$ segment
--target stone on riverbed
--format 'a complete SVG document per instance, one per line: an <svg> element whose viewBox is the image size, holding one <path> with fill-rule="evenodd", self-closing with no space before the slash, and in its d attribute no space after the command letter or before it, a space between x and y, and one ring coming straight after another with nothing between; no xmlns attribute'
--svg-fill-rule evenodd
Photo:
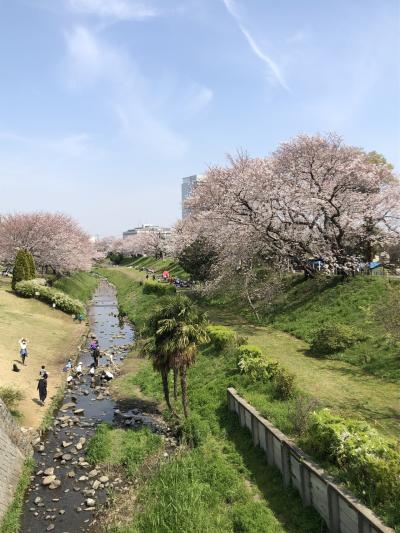
<svg viewBox="0 0 400 533"><path fill-rule="evenodd" d="M68 475L69 478L74 478L76 475L74 471L72 470L70 471L69 471L67 475Z"/></svg>
<svg viewBox="0 0 400 533"><path fill-rule="evenodd" d="M99 479L100 483L107 483L109 480L108 476L101 476Z"/></svg>
<svg viewBox="0 0 400 533"><path fill-rule="evenodd" d="M72 442L63 441L62 444L63 447L66 448L72 445Z"/></svg>
<svg viewBox="0 0 400 533"><path fill-rule="evenodd" d="M55 479L49 486L49 489L53 490L61 486L61 481L59 479Z"/></svg>
<svg viewBox="0 0 400 533"><path fill-rule="evenodd" d="M62 457L63 460L66 461L70 461L72 459L72 455L67 453L68 454L63 454Z"/></svg>
<svg viewBox="0 0 400 533"><path fill-rule="evenodd" d="M80 409L75 409L74 412L75 415L83 415L84 413L84 409L82 408L78 408Z"/></svg>
<svg viewBox="0 0 400 533"><path fill-rule="evenodd" d="M46 486L51 484L55 479L56 481L56 476L54 475L49 475L45 477L44 477L42 481L42 485Z"/></svg>
<svg viewBox="0 0 400 533"><path fill-rule="evenodd" d="M54 474L54 467L50 467L45 470L44 470L43 474L46 476L50 476Z"/></svg>
<svg viewBox="0 0 400 533"><path fill-rule="evenodd" d="M75 403L71 402L69 402L64 404L63 404L60 409L60 411L66 411L72 409L76 407Z"/></svg>
<svg viewBox="0 0 400 533"><path fill-rule="evenodd" d="M94 507L96 503L94 499L90 498L87 498L85 502L86 506L89 507Z"/></svg>
<svg viewBox="0 0 400 533"><path fill-rule="evenodd" d="M97 476L98 475L98 471L95 469L91 470L88 474L89 478L92 478Z"/></svg>

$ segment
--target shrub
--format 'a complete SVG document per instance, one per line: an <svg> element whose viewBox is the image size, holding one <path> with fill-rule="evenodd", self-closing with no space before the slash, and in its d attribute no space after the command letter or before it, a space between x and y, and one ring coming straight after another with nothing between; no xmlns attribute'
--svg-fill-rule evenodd
<svg viewBox="0 0 400 533"><path fill-rule="evenodd" d="M277 399L282 400L286 400L292 398L295 394L296 389L295 384L295 376L290 372L283 368L279 368L273 376L273 380L275 388L274 392Z"/></svg>
<svg viewBox="0 0 400 533"><path fill-rule="evenodd" d="M183 423L180 428L180 439L183 443L192 447L197 447L204 443L210 433L210 428L207 422L196 413L192 413Z"/></svg>
<svg viewBox="0 0 400 533"><path fill-rule="evenodd" d="M34 279L36 276L36 268L34 259L31 252L25 250L25 257L26 261L27 269L29 273L29 277L26 279Z"/></svg>
<svg viewBox="0 0 400 533"><path fill-rule="evenodd" d="M7 408L11 411L15 409L20 401L24 398L24 394L19 390L12 387L6 386L2 386L4 387L0 387L0 397L3 401Z"/></svg>
<svg viewBox="0 0 400 533"><path fill-rule="evenodd" d="M210 340L217 350L221 351L229 347L233 348L237 340L237 336L235 331L230 328L224 326L214 325L209 325L207 329Z"/></svg>
<svg viewBox="0 0 400 533"><path fill-rule="evenodd" d="M397 442L383 436L365 422L352 419L345 419L337 415L332 414L328 409L323 409L312 414L311 421L307 435L302 440L302 444L313 453L339 467L343 476L363 499L368 498L368 504L375 506L395 522L400 520L400 509L397 504L400 499L400 450Z"/></svg>
<svg viewBox="0 0 400 533"><path fill-rule="evenodd" d="M15 288L16 293L22 297L31 298L35 297L42 301L51 305L55 304L55 307L69 314L85 314L85 308L79 300L76 300L61 292L57 291L52 288L44 286L34 280L30 281L22 281L17 284Z"/></svg>
<svg viewBox="0 0 400 533"><path fill-rule="evenodd" d="M238 348L238 366L241 372L248 375L252 381L265 381L269 380L274 376L278 369L278 362L270 360L265 357L257 346L251 345L243 345Z"/></svg>
<svg viewBox="0 0 400 533"><path fill-rule="evenodd" d="M21 281L30 279L30 268L27 262L26 256L24 250L19 250L16 255L13 271L12 280L12 289L15 290L16 284Z"/></svg>
<svg viewBox="0 0 400 533"><path fill-rule="evenodd" d="M168 283L163 283L155 281L146 281L143 286L143 294L155 294L159 296L172 295L176 293L176 287Z"/></svg>
<svg viewBox="0 0 400 533"><path fill-rule="evenodd" d="M311 353L316 356L328 356L345 350L360 340L360 336L356 330L349 326L341 324L332 324L319 330L312 341L310 348Z"/></svg>

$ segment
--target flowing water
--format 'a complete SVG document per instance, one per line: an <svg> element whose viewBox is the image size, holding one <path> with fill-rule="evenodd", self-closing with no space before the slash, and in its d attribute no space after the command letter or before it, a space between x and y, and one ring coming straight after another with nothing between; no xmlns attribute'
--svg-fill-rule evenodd
<svg viewBox="0 0 400 533"><path fill-rule="evenodd" d="M121 482L117 480L101 481L103 472L95 472L85 461L85 451L87 443L99 423L106 422L121 426L139 427L146 425L156 432L168 434L168 430L157 415L156 408L145 402L135 401L116 404L108 394L107 386L95 389L90 387L90 378L87 374L87 370L92 361L90 351L86 348L80 353L80 360L83 364L85 374L72 390L66 392L61 410L57 413L54 424L42 442L37 445L34 457L37 464L34 477L25 502L21 529L21 533L42 533L48 531L59 533L75 533L89 531L96 511L106 499L108 485ZM101 351L115 351L114 361L117 365L123 360L134 339L134 332L130 323L119 321L115 289L106 280L101 280L92 300L89 313L91 330L97 337ZM52 467L57 481L48 487L42 484L45 476L44 471ZM100 366L107 364L107 359L103 357L99 362ZM93 498L94 502L86 501Z"/></svg>

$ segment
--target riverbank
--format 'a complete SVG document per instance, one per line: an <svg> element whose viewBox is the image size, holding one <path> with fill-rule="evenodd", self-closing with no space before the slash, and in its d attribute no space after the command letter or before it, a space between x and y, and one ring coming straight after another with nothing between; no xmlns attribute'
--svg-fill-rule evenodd
<svg viewBox="0 0 400 533"><path fill-rule="evenodd" d="M0 387L8 387L20 391L24 397L17 407L20 414L20 423L25 427L38 428L41 424L46 413L46 406L56 394L65 377L62 370L66 360L77 350L87 329L86 325L75 322L71 317L34 299L27 299L18 297L12 293L9 280L3 278L0 283ZM41 406L38 400L37 381L41 365L45 365L49 375L48 384L48 395L45 406ZM26 360L26 365L22 366L20 362L18 340L22 337L26 337L29 341L29 354ZM17 365L19 372L12 372L13 364Z"/></svg>
<svg viewBox="0 0 400 533"><path fill-rule="evenodd" d="M146 532L169 531L178 533L212 531L229 532L233 531L309 533L325 531L325 526L316 513L309 509L304 509L296 491L283 489L280 477L276 470L266 466L260 451L252 447L248 434L225 409L226 398L225 375L220 366L225 359L201 353L195 366L190 370L189 387L192 415L181 431L183 444L169 461L156 467L143 479L138 477L138 484L133 493L133 501L128 516L122 512L119 518L117 513L113 524L109 525L109 530ZM136 398L138 389L145 398L151 398L163 405L160 378L153 372L149 360L141 358L140 346L133 359L129 358L130 371L123 373L112 386L122 396ZM144 295L132 269L113 269L101 271L117 285L119 296L123 299L128 316L137 321L137 309L141 308L140 323L144 322L147 315L157 303L157 297Z"/></svg>

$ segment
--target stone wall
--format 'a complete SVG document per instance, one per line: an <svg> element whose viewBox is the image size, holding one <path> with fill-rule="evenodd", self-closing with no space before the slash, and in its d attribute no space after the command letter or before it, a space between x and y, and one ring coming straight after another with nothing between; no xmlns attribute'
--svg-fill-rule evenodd
<svg viewBox="0 0 400 533"><path fill-rule="evenodd" d="M26 457L31 454L31 450L30 439L28 435L23 433L10 414L0 398L0 521L13 498L13 496Z"/></svg>

